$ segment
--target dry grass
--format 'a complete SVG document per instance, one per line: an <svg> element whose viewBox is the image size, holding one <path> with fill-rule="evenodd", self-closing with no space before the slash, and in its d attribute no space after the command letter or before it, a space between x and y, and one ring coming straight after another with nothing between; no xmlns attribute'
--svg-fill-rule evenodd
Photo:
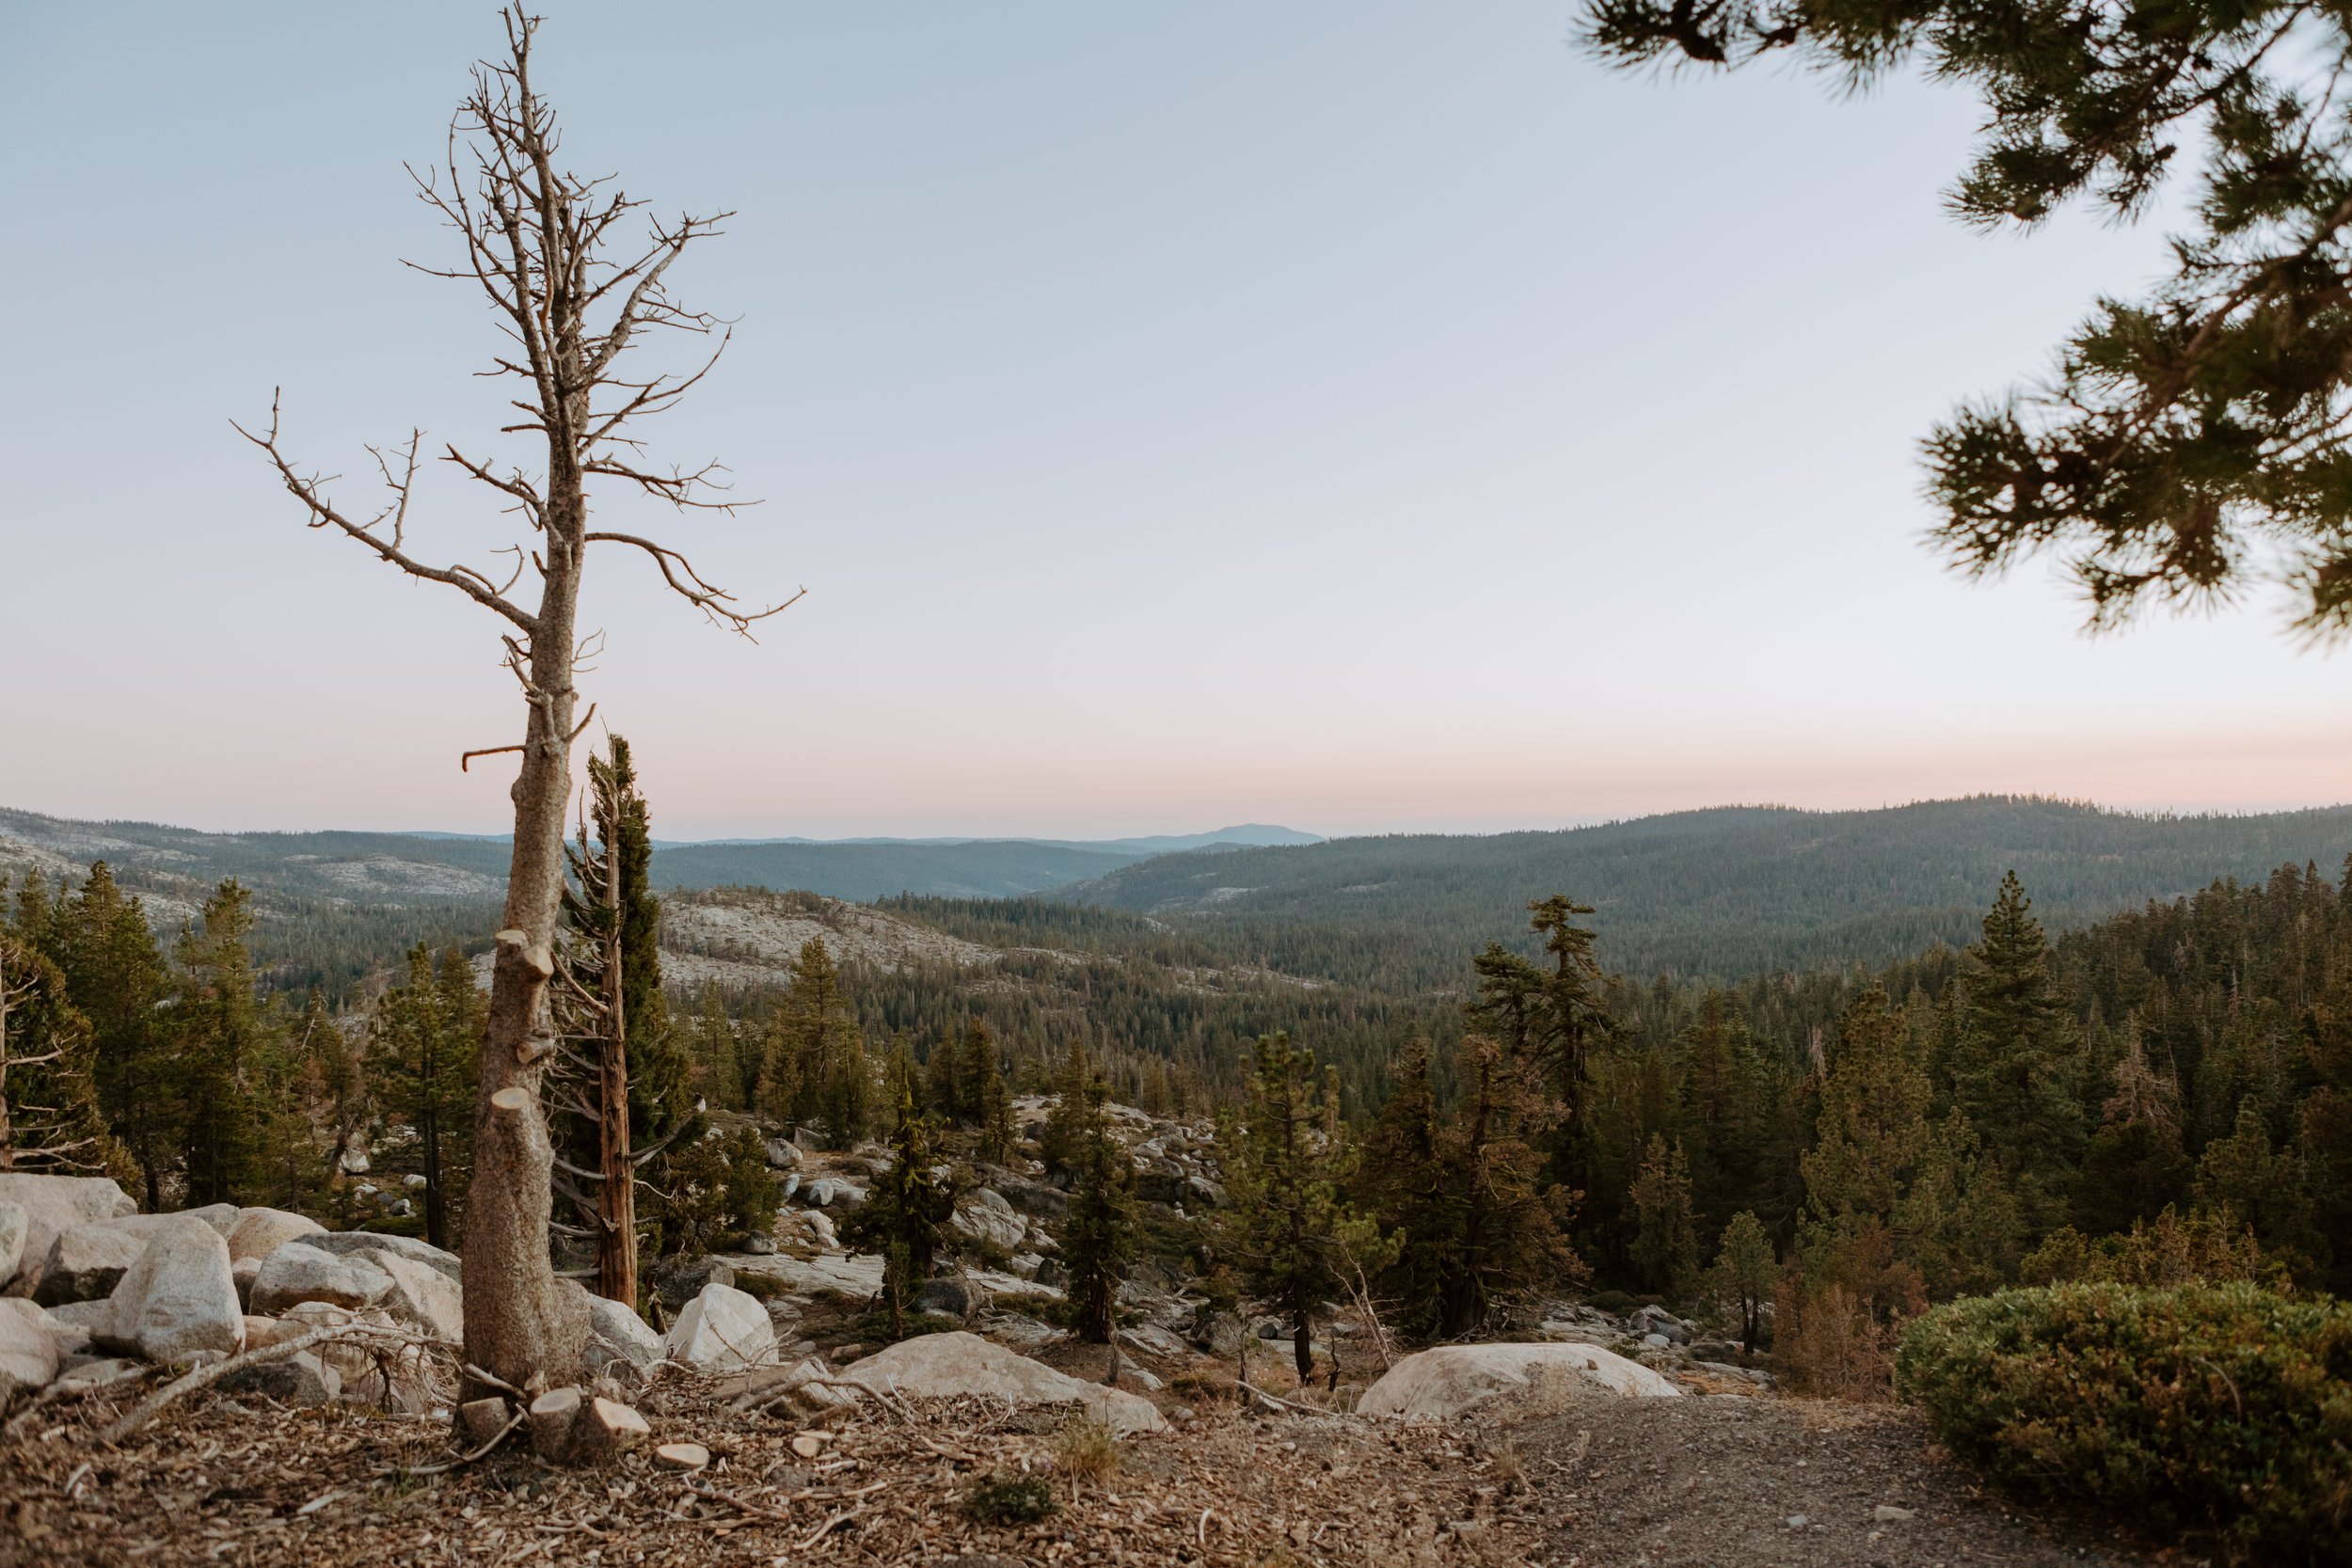
<svg viewBox="0 0 2352 1568"><path fill-rule="evenodd" d="M1879 1403L1892 1398L1892 1330L1879 1322L1867 1302L1835 1283L1812 1293L1784 1287L1777 1307L1772 1370L1790 1391L1819 1398Z"/></svg>
<svg viewBox="0 0 2352 1568"><path fill-rule="evenodd" d="M1093 1419L1082 1417L1073 1418L1055 1438L1053 1457L1057 1471L1075 1481L1101 1482L1117 1475L1120 1467L1120 1450L1117 1435L1108 1426Z"/></svg>
<svg viewBox="0 0 2352 1568"><path fill-rule="evenodd" d="M1518 1496L1527 1488L1527 1468L1523 1458L1513 1442L1506 1437L1491 1449L1489 1455L1494 1481L1506 1497Z"/></svg>

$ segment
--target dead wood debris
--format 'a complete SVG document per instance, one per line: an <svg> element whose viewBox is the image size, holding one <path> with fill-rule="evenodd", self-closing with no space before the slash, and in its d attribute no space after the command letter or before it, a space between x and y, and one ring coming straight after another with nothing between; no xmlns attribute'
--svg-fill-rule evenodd
<svg viewBox="0 0 2352 1568"><path fill-rule="evenodd" d="M1373 1565L1512 1563L1535 1560L1547 1531L1534 1503L1494 1485L1491 1458L1459 1429L1408 1428L1313 1415L1263 1415L1216 1404L1173 1433L1122 1442L1116 1472L1089 1482L1053 1473L1062 1415L975 1400L859 1405L809 1422L734 1408L719 1381L679 1375L640 1396L657 1441L693 1440L711 1449L711 1466L689 1475L656 1468L647 1450L601 1471L548 1467L513 1441L462 1469L445 1468L456 1451L446 1418L373 1415L341 1406L291 1410L259 1400L197 1392L114 1445L100 1436L130 1401L99 1394L59 1410L58 1424L0 1451L0 1565L387 1564L926 1564L961 1558L1026 1564ZM965 1513L964 1495L975 1479L1025 1473L1048 1480L1059 1512L1033 1525L983 1525ZM795 1436L820 1441L815 1458L794 1451Z"/></svg>

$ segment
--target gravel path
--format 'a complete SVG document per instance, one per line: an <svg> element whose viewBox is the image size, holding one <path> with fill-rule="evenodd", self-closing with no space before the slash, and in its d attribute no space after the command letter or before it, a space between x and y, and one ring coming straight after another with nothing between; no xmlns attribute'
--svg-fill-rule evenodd
<svg viewBox="0 0 2352 1568"><path fill-rule="evenodd" d="M1548 1560L1560 1568L1930 1568L1964 1563L2045 1568L2139 1564L2153 1560L2108 1532L2026 1515L1935 1452L1917 1418L1903 1411L1779 1399L1685 1398L1584 1402L1495 1435L1509 1440L1526 1466L1528 1485L1550 1527Z"/></svg>

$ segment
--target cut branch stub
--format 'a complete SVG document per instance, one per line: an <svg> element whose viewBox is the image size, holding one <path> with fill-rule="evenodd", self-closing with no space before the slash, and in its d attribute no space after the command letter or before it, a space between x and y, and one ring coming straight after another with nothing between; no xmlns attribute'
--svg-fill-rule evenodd
<svg viewBox="0 0 2352 1568"><path fill-rule="evenodd" d="M518 966L544 983L554 974L554 965L547 943L533 943L530 932L517 928L499 930L495 938L498 962L503 964Z"/></svg>

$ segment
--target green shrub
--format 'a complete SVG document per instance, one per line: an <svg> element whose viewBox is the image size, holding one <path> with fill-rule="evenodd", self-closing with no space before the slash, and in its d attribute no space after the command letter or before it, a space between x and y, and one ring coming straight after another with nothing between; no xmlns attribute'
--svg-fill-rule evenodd
<svg viewBox="0 0 2352 1568"><path fill-rule="evenodd" d="M1033 1522L1056 1513L1057 1506L1046 1481L1041 1477L1018 1474L997 1474L976 1480L965 1493L965 1510L975 1518L985 1523L1009 1525Z"/></svg>
<svg viewBox="0 0 2352 1568"><path fill-rule="evenodd" d="M2165 1530L2213 1530L2233 1553L2282 1563L2352 1560L2352 1307L2329 1299L2284 1296L2240 1281L2153 1289L2104 1283L2017 1290L1951 1303L1913 1323L1897 1352L1897 1392L1922 1409L1947 1447L2006 1486L2030 1497L2092 1502Z"/></svg>

